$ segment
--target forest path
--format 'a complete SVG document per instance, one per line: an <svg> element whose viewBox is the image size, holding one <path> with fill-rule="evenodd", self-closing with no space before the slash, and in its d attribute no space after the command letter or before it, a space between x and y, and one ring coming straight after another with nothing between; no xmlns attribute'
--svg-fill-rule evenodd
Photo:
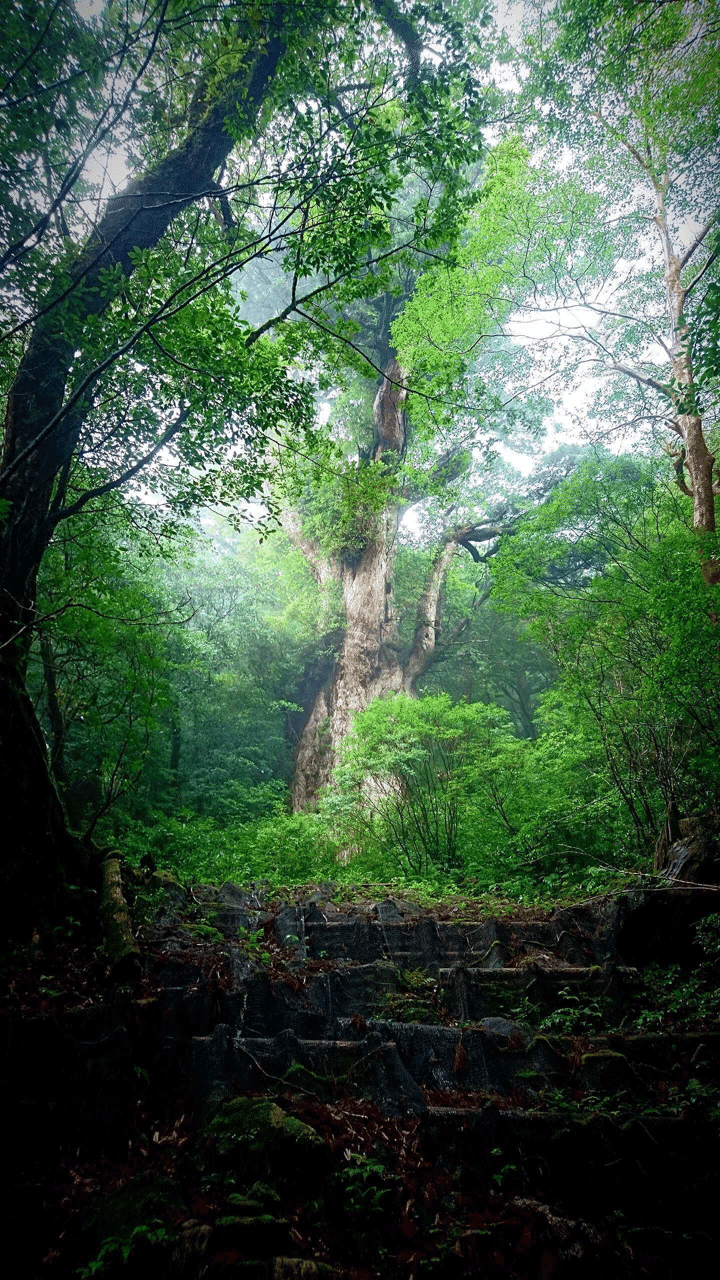
<svg viewBox="0 0 720 1280"><path fill-rule="evenodd" d="M518 1276L674 1275L705 1255L714 1226L719 1163L720 1030L712 1020L690 1026L647 1017L650 994L643 976L649 963L693 965L694 923L719 906L715 891L669 889L503 918L484 916L480 902L433 912L399 896L350 903L339 901L331 885L270 903L261 890L229 886L196 890L194 930L215 929L225 938L225 964L208 985L208 957L189 957L172 914L154 944L150 969L158 980L168 1054L185 1044L189 1091L206 1110L234 1097L271 1096L289 1114L309 1123L341 1160L358 1202L343 1225L323 1230L342 1266L359 1261L358 1275ZM295 1218L298 1241L317 1255L323 1213ZM374 1213L375 1245L365 1240L358 1221L363 1206ZM387 1258L378 1268L376 1245Z"/></svg>
<svg viewBox="0 0 720 1280"><path fill-rule="evenodd" d="M705 995L717 974L695 945L695 925L718 912L718 891L671 888L505 917L488 916L479 900L431 910L396 895L349 903L332 885L278 894L263 886L184 889L166 878L141 933L145 973L141 984L104 992L75 964L72 990L49 992L49 970L26 977L21 1010L6 1017L14 1221L27 1246L23 1276L199 1280L303 1280L333 1276L346 1280L422 1280L422 1276L582 1280L645 1276L664 1280L697 1271L720 1243L717 1214L720 1168L720 1026ZM672 1012L659 996L670 977L694 1005ZM139 887L134 913L139 921L143 894L163 877Z"/></svg>

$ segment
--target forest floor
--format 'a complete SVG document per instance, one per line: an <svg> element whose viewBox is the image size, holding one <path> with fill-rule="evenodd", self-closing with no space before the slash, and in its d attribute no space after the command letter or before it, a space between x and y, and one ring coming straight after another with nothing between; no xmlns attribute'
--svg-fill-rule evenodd
<svg viewBox="0 0 720 1280"><path fill-rule="evenodd" d="M666 888L545 910L522 908L497 917L480 900L462 899L434 909L386 891L350 902L329 885L275 894L263 886L186 889L150 879L137 887L135 910L144 970L138 984L111 985L99 940L65 933L13 955L2 1019L13 1189L6 1199L24 1277L262 1277L268 1280L335 1276L350 1280L481 1276L517 1278L685 1275L717 1250L720 1153L720 1035L717 952L698 946L697 922L711 934L720 910L718 890Z"/></svg>

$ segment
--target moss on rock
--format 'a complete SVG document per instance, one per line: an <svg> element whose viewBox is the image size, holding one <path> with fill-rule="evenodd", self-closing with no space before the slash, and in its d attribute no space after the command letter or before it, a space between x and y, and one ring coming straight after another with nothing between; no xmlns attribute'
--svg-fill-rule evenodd
<svg viewBox="0 0 720 1280"><path fill-rule="evenodd" d="M270 1099L239 1097L222 1105L206 1126L204 1136L213 1148L212 1161L242 1174L247 1186L258 1179L269 1181L272 1187L277 1183L286 1184L314 1180L324 1170L329 1150L323 1140L310 1126L288 1114Z"/></svg>
<svg viewBox="0 0 720 1280"><path fill-rule="evenodd" d="M328 1278L337 1274L334 1269L326 1264L304 1259L285 1257L276 1257L273 1261L273 1265L271 1275L273 1280L316 1280L320 1280L323 1276Z"/></svg>

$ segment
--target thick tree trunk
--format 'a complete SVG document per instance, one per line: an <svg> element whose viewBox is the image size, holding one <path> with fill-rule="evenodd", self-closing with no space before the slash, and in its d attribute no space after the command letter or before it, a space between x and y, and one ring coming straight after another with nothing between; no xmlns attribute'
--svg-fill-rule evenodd
<svg viewBox="0 0 720 1280"><path fill-rule="evenodd" d="M292 796L295 811L314 807L320 789L328 783L337 759L338 747L349 731L353 714L381 695L403 689L403 666L400 661L396 618L393 606L392 573L400 511L398 503L390 504L380 513L360 555L328 558L305 536L295 512L286 514L285 528L306 559L321 589L333 579L341 585L344 620L343 636L338 657L327 683L319 690L299 740ZM399 457L405 449L406 431L404 404L403 373L393 354L387 366L373 406L374 432L371 457L376 463L384 454Z"/></svg>
<svg viewBox="0 0 720 1280"><path fill-rule="evenodd" d="M713 480L715 457L709 450L704 435L702 421L697 415L679 415L677 420L681 430L685 446L685 459L691 480L689 495L693 500L693 523L696 533L701 536L715 534L717 526L715 502L718 490ZM711 548L703 548L702 572L706 583L711 586L720 584L720 560L716 554L706 554Z"/></svg>
<svg viewBox="0 0 720 1280"><path fill-rule="evenodd" d="M79 871L88 861L78 839L68 833L63 808L50 774L43 734L16 663L1 662L0 671L0 811L2 815L4 836L4 855L0 862L0 917L6 937L20 940L29 937L32 927L56 916L61 906L60 887L66 879L77 881Z"/></svg>
<svg viewBox="0 0 720 1280"><path fill-rule="evenodd" d="M383 536L365 550L356 564L343 564L340 573L346 625L340 651L329 681L317 694L299 742L292 796L293 808L299 810L314 807L320 789L329 782L337 757L338 747L349 731L353 713L363 709L377 697L404 689L403 665L399 662L397 629L393 608L392 585L392 566L397 519L397 511L388 511L383 514Z"/></svg>
<svg viewBox="0 0 720 1280"><path fill-rule="evenodd" d="M286 512L283 523L287 533L304 555L321 589L333 581L341 585L344 625L338 657L328 678L315 697L299 740L292 797L294 811L315 807L320 789L329 784L342 742L350 730L353 715L381 696L400 692L415 695L418 683L436 657L442 610L442 588L453 556L461 545L476 559L481 559L473 544L495 540L508 528L496 523L466 525L446 530L432 560L417 606L413 639L408 651L402 653L393 598L393 567L399 522L404 508L397 502L390 502L378 517L375 531L358 558L328 558L304 532L296 512ZM371 458L375 462L385 454L401 455L405 446L404 373L393 356L387 367L374 404L374 434Z"/></svg>
<svg viewBox="0 0 720 1280"><path fill-rule="evenodd" d="M335 566L341 582L345 619L345 627L339 654L329 678L315 698L299 742L292 796L294 811L315 807L319 790L330 782L341 744L349 732L354 714L384 695L402 692L415 697L418 683L437 656L442 613L442 589L453 555L470 540L491 540L505 530L496 525L468 526L447 530L432 561L417 605L413 639L408 651L401 649L393 600L392 573L399 514L397 507L388 507L382 517L383 537L366 549L357 563ZM312 563L317 567L318 555L314 550ZM324 565L325 581L329 569Z"/></svg>

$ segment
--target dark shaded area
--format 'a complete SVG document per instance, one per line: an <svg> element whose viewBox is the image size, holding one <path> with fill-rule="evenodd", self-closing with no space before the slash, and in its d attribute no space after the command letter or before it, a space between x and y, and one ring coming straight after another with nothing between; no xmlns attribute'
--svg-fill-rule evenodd
<svg viewBox="0 0 720 1280"><path fill-rule="evenodd" d="M141 984L108 987L106 963L88 942L16 955L2 1021L12 1191L5 1198L22 1251L22 1275L87 1275L156 1277L255 1276L273 1280L327 1276L372 1280L386 1276L673 1277L699 1266L718 1245L716 1209L720 1160L720 1026L711 1006L663 1013L644 965L662 954L670 964L692 955L694 921L718 921L718 895L715 891L671 888L505 918L484 918L479 901L430 912L402 899L343 904L331 886L274 901L262 886L185 889L151 874L135 885L137 919L150 884L160 892L161 912L140 927L145 968Z"/></svg>

